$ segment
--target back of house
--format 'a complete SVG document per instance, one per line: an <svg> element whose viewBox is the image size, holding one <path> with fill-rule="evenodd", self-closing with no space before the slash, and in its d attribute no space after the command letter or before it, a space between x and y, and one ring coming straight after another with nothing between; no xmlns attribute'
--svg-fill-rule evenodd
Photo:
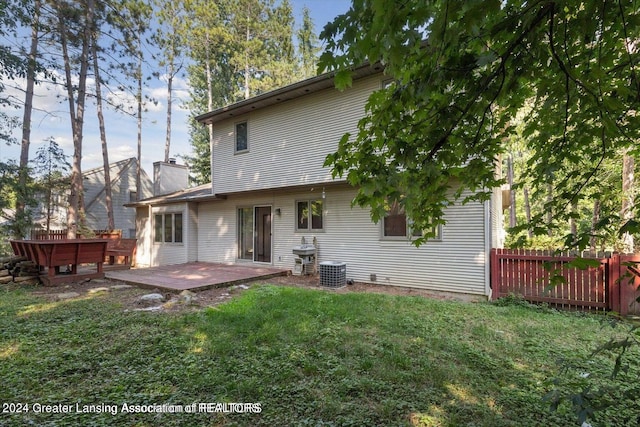
<svg viewBox="0 0 640 427"><path fill-rule="evenodd" d="M357 190L340 178L333 179L330 169L323 166L326 156L337 149L340 138L346 133L356 134L358 121L365 113L365 105L371 93L382 88L387 78L378 66L364 66L355 70L353 86L342 92L334 89L332 74L321 75L202 115L197 119L213 132L211 155L212 183L137 203L138 265L152 266L195 261L268 265L302 272L297 267L301 261L292 249L303 242L316 244L315 260L321 264L328 261L346 264L346 277L357 281L483 296L489 296L489 251L500 239L501 192L497 188L492 200L484 203L455 204L446 210L446 224L437 230L437 237L417 248L412 243L406 216L401 212L392 212L378 224L371 222L369 210L351 206Z"/></svg>

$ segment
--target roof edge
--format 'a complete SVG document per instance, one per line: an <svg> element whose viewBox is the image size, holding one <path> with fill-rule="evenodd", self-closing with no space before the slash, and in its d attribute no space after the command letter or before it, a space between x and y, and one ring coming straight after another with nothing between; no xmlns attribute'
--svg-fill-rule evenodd
<svg viewBox="0 0 640 427"><path fill-rule="evenodd" d="M237 102L197 116L194 119L202 124L211 124L233 116L243 114L253 110L289 100L294 99L332 87L333 87L333 79L337 72L332 71L303 80L260 94L248 99L242 100ZM351 69L354 74L354 80L381 72L383 71L383 66L379 63L372 64L367 63ZM256 103L260 106L256 108Z"/></svg>

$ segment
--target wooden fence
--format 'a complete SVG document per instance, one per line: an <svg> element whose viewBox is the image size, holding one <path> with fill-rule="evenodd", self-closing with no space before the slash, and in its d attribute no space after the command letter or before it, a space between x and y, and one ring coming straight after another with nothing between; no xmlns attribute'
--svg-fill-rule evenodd
<svg viewBox="0 0 640 427"><path fill-rule="evenodd" d="M623 315L632 314L640 314L640 304L635 300L640 294L638 290L640 284L640 255L627 255L613 254L608 257L582 257L597 260L598 266L581 269L566 265L577 257L569 254L559 254L543 251L500 249L491 249L491 276L492 298L496 299L511 294L519 295L532 302L543 302L559 308L594 310L612 310Z"/></svg>
<svg viewBox="0 0 640 427"><path fill-rule="evenodd" d="M67 238L67 230L52 230L46 231L48 230L33 229L30 233L30 240L62 240Z"/></svg>
<svg viewBox="0 0 640 427"><path fill-rule="evenodd" d="M67 238L67 230L52 230L32 229L30 232L30 240L63 240ZM120 238L122 233L121 230L92 230L97 238Z"/></svg>

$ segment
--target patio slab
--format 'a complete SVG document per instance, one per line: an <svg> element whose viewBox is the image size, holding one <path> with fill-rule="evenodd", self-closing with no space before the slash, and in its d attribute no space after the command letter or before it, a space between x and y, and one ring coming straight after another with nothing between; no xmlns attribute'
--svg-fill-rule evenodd
<svg viewBox="0 0 640 427"><path fill-rule="evenodd" d="M278 276L288 275L289 270L269 267L199 262L126 270L105 271L105 277L141 287L153 289L159 289L171 292L180 292L184 290L199 291L217 287L221 287Z"/></svg>

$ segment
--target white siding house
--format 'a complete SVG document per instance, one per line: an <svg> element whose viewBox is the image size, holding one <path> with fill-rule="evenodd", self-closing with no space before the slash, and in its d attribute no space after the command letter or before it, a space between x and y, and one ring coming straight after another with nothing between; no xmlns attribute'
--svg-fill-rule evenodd
<svg viewBox="0 0 640 427"><path fill-rule="evenodd" d="M439 237L417 248L405 237L384 236L383 225L372 223L368 210L350 206L357 191L342 180L332 178L330 169L323 166L327 154L335 151L343 134L356 131L369 95L381 87L384 77L381 70L368 66L357 69L352 87L342 92L335 89L331 75L318 76L200 116L198 120L212 128L212 183L161 197L152 198L136 203L139 246L138 264L151 266L192 261L269 265L293 270L295 262L292 246L317 239L319 261L339 261L347 264L347 277L357 281L483 296L489 296L489 250L499 234L501 208L500 191L495 191L493 200L483 203L457 204L446 209L446 222L439 231Z"/></svg>
<svg viewBox="0 0 640 427"><path fill-rule="evenodd" d="M109 173L111 182L112 202L115 229L122 229L122 237L136 238L136 209L123 206L137 200L136 188L137 158L130 158L109 164ZM103 230L108 228L108 219L106 203L106 187L105 172L103 166L83 171L83 177L84 199L87 229L96 230ZM40 203L36 208L34 214L34 223L42 228L46 228L47 216L49 216L49 228L55 230L63 230L67 228L68 190L55 192L52 196L52 211L47 215L47 208L44 203L44 194L40 199ZM140 199L148 198L153 196L153 183L144 170L141 170L141 190Z"/></svg>
<svg viewBox="0 0 640 427"><path fill-rule="evenodd" d="M136 172L137 158L130 158L109 164L109 173L111 182L112 202L115 228L122 230L123 237L136 237L135 225L136 211L130 207L123 206L136 200ZM103 166L83 171L83 178L86 218L88 229L107 229L108 223L107 217L105 175ZM142 186L140 199L150 198L153 194L153 183L144 170L141 170L141 182Z"/></svg>

